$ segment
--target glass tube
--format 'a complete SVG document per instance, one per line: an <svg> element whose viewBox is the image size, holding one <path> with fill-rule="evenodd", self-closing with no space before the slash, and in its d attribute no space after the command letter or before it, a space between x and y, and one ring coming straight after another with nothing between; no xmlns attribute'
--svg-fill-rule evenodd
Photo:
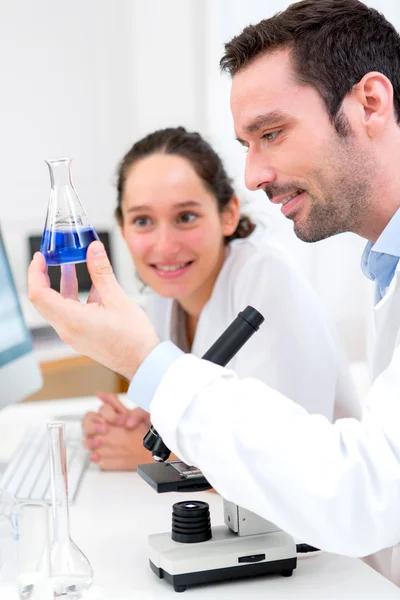
<svg viewBox="0 0 400 600"><path fill-rule="evenodd" d="M51 486L52 492L53 528L53 538L50 556L50 575L56 598L77 599L82 597L83 592L91 586L93 579L93 574L91 566L87 558L70 537L69 516L67 462L65 440L65 422L51 422L47 424L49 436Z"/></svg>

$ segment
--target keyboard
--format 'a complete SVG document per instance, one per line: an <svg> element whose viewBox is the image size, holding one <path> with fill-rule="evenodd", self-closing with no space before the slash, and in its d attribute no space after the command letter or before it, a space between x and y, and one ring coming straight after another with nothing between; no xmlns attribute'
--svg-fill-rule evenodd
<svg viewBox="0 0 400 600"><path fill-rule="evenodd" d="M47 426L35 426L28 430L19 446L12 457L0 479L0 487L18 500L39 500L51 503L51 493L49 459L49 448ZM82 446L82 429L80 421L67 421L65 431L65 440L67 459L69 502L73 502L83 475L89 463L90 453Z"/></svg>

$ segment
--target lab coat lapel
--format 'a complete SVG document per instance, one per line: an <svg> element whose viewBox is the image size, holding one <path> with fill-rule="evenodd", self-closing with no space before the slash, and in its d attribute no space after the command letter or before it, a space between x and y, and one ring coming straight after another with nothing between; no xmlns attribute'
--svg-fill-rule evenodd
<svg viewBox="0 0 400 600"><path fill-rule="evenodd" d="M396 346L400 341L400 262L391 283L385 295L375 306L373 310L373 314L372 339L373 343L372 352L372 360L370 366L371 378L373 382L388 366L392 358ZM388 548L374 554L363 559L367 564L398 585L400 585L400 547L398 545L393 548Z"/></svg>
<svg viewBox="0 0 400 600"><path fill-rule="evenodd" d="M389 364L393 355L394 350L400 338L399 332L400 330L400 263L399 263L392 281L385 295L373 309L373 348L371 370L371 377L373 382Z"/></svg>

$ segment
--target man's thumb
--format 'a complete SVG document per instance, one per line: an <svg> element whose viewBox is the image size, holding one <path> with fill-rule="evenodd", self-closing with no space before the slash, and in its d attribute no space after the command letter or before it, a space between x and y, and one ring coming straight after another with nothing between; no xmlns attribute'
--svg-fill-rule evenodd
<svg viewBox="0 0 400 600"><path fill-rule="evenodd" d="M119 294L120 288L115 276L111 265L102 243L98 241L94 241L89 246L87 252L87 267L94 286L102 302L105 304L115 301Z"/></svg>

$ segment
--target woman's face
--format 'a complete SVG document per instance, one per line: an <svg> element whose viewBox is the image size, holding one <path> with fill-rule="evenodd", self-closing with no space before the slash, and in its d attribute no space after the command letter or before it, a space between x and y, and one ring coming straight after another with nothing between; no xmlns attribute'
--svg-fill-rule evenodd
<svg viewBox="0 0 400 600"><path fill-rule="evenodd" d="M122 201L122 212L123 216L122 233L131 253L137 272L141 279L157 293L163 297L181 299L198 294L202 296L209 289L209 296L224 260L224 236L233 234L239 218L238 200L234 197L226 211L219 213L216 198L206 188L189 161L177 155L154 154L135 163L127 174Z"/></svg>

